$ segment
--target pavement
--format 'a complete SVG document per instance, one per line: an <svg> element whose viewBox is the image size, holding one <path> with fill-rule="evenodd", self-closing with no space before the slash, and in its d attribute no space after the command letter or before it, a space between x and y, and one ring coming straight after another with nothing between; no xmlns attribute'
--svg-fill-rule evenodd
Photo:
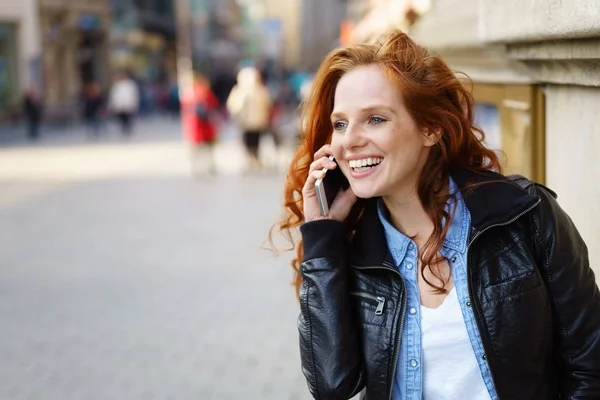
<svg viewBox="0 0 600 400"><path fill-rule="evenodd" d="M0 400L221 399L311 399L300 369L296 323L299 309L291 285L290 253L279 256L261 248L273 222L279 217L284 166L289 157L266 145L263 154L269 170L257 173L245 173L245 156L232 126L217 149L218 174L190 178L187 147L181 141L178 121L162 118L140 120L133 138L122 138L113 126L96 140L77 127L47 135L33 145L17 135L0 143L0 344Z"/></svg>

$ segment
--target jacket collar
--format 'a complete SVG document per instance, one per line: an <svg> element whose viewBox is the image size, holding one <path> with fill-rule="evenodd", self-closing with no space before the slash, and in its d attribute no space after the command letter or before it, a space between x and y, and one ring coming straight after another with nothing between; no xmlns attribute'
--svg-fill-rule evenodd
<svg viewBox="0 0 600 400"><path fill-rule="evenodd" d="M507 223L536 205L539 201L538 197L528 193L507 177L490 171L476 172L461 169L451 170L451 175L461 192L467 207L471 215L471 237L478 232L484 231L490 227ZM393 266L393 258L389 252L383 226L378 216L377 198L364 200L365 207L363 215L357 224L350 252L351 263L357 266L378 266L386 264Z"/></svg>
<svg viewBox="0 0 600 400"><path fill-rule="evenodd" d="M492 226L507 223L537 204L540 200L537 196L530 194L512 180L507 177L491 171L477 172L461 169L451 170L451 175L456 182L462 194L471 215L471 225L477 231L482 231Z"/></svg>

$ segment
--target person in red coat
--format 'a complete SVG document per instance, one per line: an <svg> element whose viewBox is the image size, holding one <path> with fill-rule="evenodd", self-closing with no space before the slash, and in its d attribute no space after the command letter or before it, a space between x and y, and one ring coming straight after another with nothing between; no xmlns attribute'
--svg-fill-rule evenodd
<svg viewBox="0 0 600 400"><path fill-rule="evenodd" d="M197 177L199 170L199 165L203 150L208 149L210 164L209 170L212 174L216 172L213 148L217 137L217 112L219 105L218 100L211 89L208 81L204 76L197 74L191 87L184 90L181 99L181 114L184 136L186 140L190 145L191 151L191 158L192 174Z"/></svg>

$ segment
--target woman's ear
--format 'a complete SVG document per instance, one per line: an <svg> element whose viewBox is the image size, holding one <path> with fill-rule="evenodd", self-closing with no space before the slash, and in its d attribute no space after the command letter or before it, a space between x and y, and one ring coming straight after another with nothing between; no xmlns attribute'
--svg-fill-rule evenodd
<svg viewBox="0 0 600 400"><path fill-rule="evenodd" d="M429 128L424 128L422 132L423 140L424 145L427 147L431 147L441 140L442 134L442 128L440 127L436 127L435 129Z"/></svg>

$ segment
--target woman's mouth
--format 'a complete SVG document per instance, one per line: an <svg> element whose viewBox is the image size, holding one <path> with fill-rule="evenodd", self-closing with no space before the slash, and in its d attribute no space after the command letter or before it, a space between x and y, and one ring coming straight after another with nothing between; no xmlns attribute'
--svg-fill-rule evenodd
<svg viewBox="0 0 600 400"><path fill-rule="evenodd" d="M348 162L352 172L356 174L362 174L369 171L373 169L377 166L383 161L383 157L367 157L369 158L351 160Z"/></svg>

